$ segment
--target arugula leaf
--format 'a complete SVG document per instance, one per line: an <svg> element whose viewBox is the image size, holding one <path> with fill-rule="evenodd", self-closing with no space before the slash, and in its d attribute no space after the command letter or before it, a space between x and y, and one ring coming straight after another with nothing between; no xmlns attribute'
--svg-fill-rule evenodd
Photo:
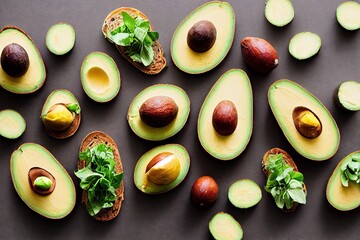
<svg viewBox="0 0 360 240"><path fill-rule="evenodd" d="M66 105L67 109L71 112L74 112L75 114L79 114L81 110L79 105L76 103L71 103Z"/></svg>

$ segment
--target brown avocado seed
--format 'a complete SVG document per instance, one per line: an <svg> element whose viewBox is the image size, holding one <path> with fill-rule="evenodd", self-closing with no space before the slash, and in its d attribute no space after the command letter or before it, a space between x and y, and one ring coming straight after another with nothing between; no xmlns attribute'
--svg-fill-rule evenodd
<svg viewBox="0 0 360 240"><path fill-rule="evenodd" d="M237 126L238 120L238 116L236 107L232 101L228 100L223 100L215 107L212 118L212 122L213 126L217 133L224 136L228 136L234 132Z"/></svg>
<svg viewBox="0 0 360 240"><path fill-rule="evenodd" d="M8 45L2 50L1 57L1 65L4 71L9 75L13 77L19 77L23 75L28 71L29 65L29 57L25 49L20 45L16 43L12 43Z"/></svg>
<svg viewBox="0 0 360 240"><path fill-rule="evenodd" d="M217 182L211 177L209 176L203 176L199 178L194 182L194 183L191 190L191 198L196 205L200 207L208 207L212 205L218 198L219 190Z"/></svg>
<svg viewBox="0 0 360 240"><path fill-rule="evenodd" d="M35 192L42 195L47 195L53 192L55 188L56 183L56 179L55 178L51 173L44 169L39 167L34 167L29 170L28 174L28 178L31 189Z"/></svg>
<svg viewBox="0 0 360 240"><path fill-rule="evenodd" d="M201 53L208 51L214 44L216 40L217 32L215 27L213 23L207 20L201 20L193 25L190 29L187 36L187 43L188 45L193 51Z"/></svg>
<svg viewBox="0 0 360 240"><path fill-rule="evenodd" d="M148 164L145 172L148 179L152 182L157 185L167 185L173 182L179 176L180 172L180 162L178 158L172 153L168 152L163 152L158 154L157 154Z"/></svg>
<svg viewBox="0 0 360 240"><path fill-rule="evenodd" d="M295 126L297 130L303 137L312 139L317 137L321 134L322 130L322 125L320 120L316 114L309 109L305 107L299 106L294 109L292 115L293 121Z"/></svg>

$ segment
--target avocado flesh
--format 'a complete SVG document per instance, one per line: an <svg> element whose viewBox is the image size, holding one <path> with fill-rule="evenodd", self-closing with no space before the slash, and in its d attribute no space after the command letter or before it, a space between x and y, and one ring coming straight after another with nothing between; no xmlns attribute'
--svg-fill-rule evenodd
<svg viewBox="0 0 360 240"><path fill-rule="evenodd" d="M72 180L65 169L61 165L50 152L40 145L33 143L25 143L15 150L11 156L10 163L10 170L14 186L16 191L20 197L26 204L29 208L43 216L52 219L59 219L68 215L74 207L76 198L75 188ZM28 171L34 167L39 167L44 169L51 173L56 178L56 186L53 192L46 196L35 193L30 186L28 178Z"/></svg>
<svg viewBox="0 0 360 240"><path fill-rule="evenodd" d="M100 52L93 52L87 55L82 64L81 71L81 80L82 86L86 94L92 99L97 102L107 102L111 100L116 97L120 89L121 83L120 73L118 68L115 62L111 57L104 53Z"/></svg>
<svg viewBox="0 0 360 240"><path fill-rule="evenodd" d="M346 81L341 84L340 85L337 91L337 96L335 96L336 100L342 107L351 111L359 111L360 109L360 83L355 81Z"/></svg>
<svg viewBox="0 0 360 240"><path fill-rule="evenodd" d="M247 75L243 70L237 69L232 69L223 74L220 78L214 85L205 99L201 108L198 119L198 136L201 144L206 151L215 158L222 160L230 160L240 155L245 149L251 138L253 125L253 101L251 84ZM236 107L238 116L238 122L235 131L230 135L226 136L222 136L217 133L212 124L212 115L217 104L224 100L229 100L233 102Z"/></svg>
<svg viewBox="0 0 360 240"><path fill-rule="evenodd" d="M335 121L324 105L314 96L304 88L292 81L283 79L285 80L278 80L270 86L268 93L268 101L271 109L276 119L286 138L296 151L307 159L319 161L329 159L337 152L340 141L340 135L339 130ZM292 111L299 106L303 106L311 110L317 115L322 124L322 131L320 135L312 140L304 137L297 131L292 118Z"/></svg>
<svg viewBox="0 0 360 240"><path fill-rule="evenodd" d="M235 14L230 4L226 2L216 1L212 1L201 6L188 15L179 25L173 35L170 48L171 54L173 61L178 68L183 71L192 74L198 74L206 72L217 66L226 56L232 45L235 29ZM214 45L207 51L203 53L198 53L190 49L187 43L187 36L188 32L193 25L202 20L207 20L213 23L217 32L217 36Z"/></svg>
<svg viewBox="0 0 360 240"><path fill-rule="evenodd" d="M60 89L52 92L48 97L44 104L44 105L42 109L41 116L45 115L50 109L50 108L56 104L61 103L66 104L75 103L79 105L79 103L77 99L75 97L70 91L64 89Z"/></svg>
<svg viewBox="0 0 360 240"><path fill-rule="evenodd" d="M44 84L46 76L46 72L44 63L42 58L35 44L24 32L19 29L15 27L7 27L0 31L0 52L9 44L16 43L23 47L26 51L29 57L29 68L27 72L23 75L17 78L7 75L0 65L0 85L5 89L11 92L21 94L25 94L34 92L40 88Z"/></svg>
<svg viewBox="0 0 360 240"><path fill-rule="evenodd" d="M7 109L5 110L0 111L0 135L6 138L11 139L15 139L21 136L24 132L26 128L26 123L23 117L17 112L13 110Z"/></svg>
<svg viewBox="0 0 360 240"><path fill-rule="evenodd" d="M348 155L342 160L339 163L336 167L328 181L326 191L326 195L327 199L332 206L337 209L342 211L346 211L354 209L360 206L360 185L352 181L349 181L349 187L344 187L341 182L341 172L340 168L342 164L346 164L351 161L351 157L355 154L360 155L360 151L352 153Z"/></svg>
<svg viewBox="0 0 360 240"><path fill-rule="evenodd" d="M149 87L140 92L133 100L129 107L128 116L128 122L130 127L136 135L144 139L154 141L158 141L166 139L174 135L180 131L186 123L188 116L190 112L190 101L185 91L178 87L174 85L166 84L158 84ZM157 96L166 96L172 98L178 106L178 112L176 118L169 124L163 127L158 128L149 126L142 121L139 112L140 107L144 102L150 98Z"/></svg>
<svg viewBox="0 0 360 240"><path fill-rule="evenodd" d="M152 149L141 156L136 165L134 171L134 182L137 188L141 191L147 194L157 194L166 192L174 188L182 182L185 178L189 170L190 164L190 158L186 149L182 146L178 144L168 144L166 145L159 146ZM173 154L177 157L180 162L180 172L177 178L171 183L167 185L157 185L148 180L146 176L146 168L149 162L158 154L165 152L169 152Z"/></svg>

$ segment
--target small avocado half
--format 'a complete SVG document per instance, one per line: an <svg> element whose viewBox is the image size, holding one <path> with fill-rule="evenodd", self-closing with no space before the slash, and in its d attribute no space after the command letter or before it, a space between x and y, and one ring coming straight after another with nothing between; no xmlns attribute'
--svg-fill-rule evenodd
<svg viewBox="0 0 360 240"><path fill-rule="evenodd" d="M174 188L180 184L186 177L190 167L190 157L186 149L182 146L178 144L168 144L156 147L150 150L141 156L136 165L134 171L134 182L137 188L141 191L147 194L157 194L166 192ZM147 179L146 171L148 164L153 158L159 154L165 152L170 153L175 155L178 159L180 163L180 172L178 176L174 181L167 185L157 185Z"/></svg>
<svg viewBox="0 0 360 240"><path fill-rule="evenodd" d="M189 14L179 25L175 31L172 38L170 49L173 62L182 71L192 74L200 74L209 71L217 66L226 56L232 46L235 30L235 14L233 8L229 3L221 1L211 1L202 5ZM215 27L217 33L215 43L208 51L201 53L193 51L188 45L187 40L187 36L189 31L193 25L202 20L210 21Z"/></svg>
<svg viewBox="0 0 360 240"><path fill-rule="evenodd" d="M232 69L223 74L211 89L204 101L199 114L198 121L198 126L197 130L199 139L202 146L209 154L218 159L223 160L230 160L235 158L241 154L249 143L252 134L253 124L253 100L251 83L246 73L240 69ZM223 100L230 100L236 107L238 119L237 125L234 132L232 134L225 136L219 134L213 126L212 119L215 107Z"/></svg>
<svg viewBox="0 0 360 240"><path fill-rule="evenodd" d="M129 107L127 119L130 127L135 134L142 138L146 140L156 141L160 141L168 138L173 136L181 130L185 124L188 118L190 111L190 101L185 91L179 87L174 85L168 84L157 84L146 88L139 93L133 100ZM163 127L152 127L144 123L140 116L139 110L143 103L149 99L158 96L164 96L172 98L178 107L178 111L176 117L172 122L167 125Z"/></svg>
<svg viewBox="0 0 360 240"><path fill-rule="evenodd" d="M74 185L71 178L63 167L49 151L40 145L35 143L25 143L12 153L10 161L10 171L14 187L16 191L25 204L34 211L43 216L52 219L61 219L68 215L74 208L76 200L76 194ZM51 174L56 179L56 185L52 193L45 195L40 194L35 192L30 185L29 180L29 171L33 168L42 168Z"/></svg>
<svg viewBox="0 0 360 240"><path fill-rule="evenodd" d="M319 161L330 159L337 151L340 143L340 134L336 123L332 116L325 106L313 95L308 91L298 84L290 80L283 79L275 82L271 85L268 91L268 101L271 109L276 119L286 138L296 151L307 159ZM299 108L306 108L312 111L319 119L322 125L322 131L320 135L315 138L306 138L299 133L294 123L292 116L294 110Z"/></svg>
<svg viewBox="0 0 360 240"><path fill-rule="evenodd" d="M332 206L337 209L341 211L346 211L354 209L360 206L360 184L355 182L349 181L349 187L344 187L341 182L341 166L350 162L352 157L356 155L360 157L360 149L359 151L353 152L348 155L343 159L339 162L328 181L326 191L326 195L327 199Z"/></svg>
<svg viewBox="0 0 360 240"><path fill-rule="evenodd" d="M6 46L10 44L15 43L19 44L27 53L29 60L29 67L25 74L19 77L13 77L7 74L0 65L0 86L9 91L14 93L21 94L26 94L31 93L36 91L42 87L45 81L46 77L46 72L44 63L41 55L37 47L31 38L22 30L17 27L13 26L5 26L0 32L0 54Z"/></svg>
<svg viewBox="0 0 360 240"><path fill-rule="evenodd" d="M118 68L114 60L108 55L104 53L100 52L93 52L88 54L83 61L80 73L82 86L86 94L93 100L97 102L107 102L111 100L116 97L120 89L121 83L120 73Z"/></svg>

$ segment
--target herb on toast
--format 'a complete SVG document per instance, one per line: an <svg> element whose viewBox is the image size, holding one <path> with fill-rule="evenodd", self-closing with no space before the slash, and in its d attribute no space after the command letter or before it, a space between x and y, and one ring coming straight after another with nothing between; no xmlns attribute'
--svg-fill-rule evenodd
<svg viewBox="0 0 360 240"><path fill-rule="evenodd" d="M351 159L352 160L345 164L342 164L340 168L341 172L341 182L344 187L348 187L349 185L349 181L352 181L356 183L360 183L360 154L356 154L358 155L353 155L351 158Z"/></svg>

